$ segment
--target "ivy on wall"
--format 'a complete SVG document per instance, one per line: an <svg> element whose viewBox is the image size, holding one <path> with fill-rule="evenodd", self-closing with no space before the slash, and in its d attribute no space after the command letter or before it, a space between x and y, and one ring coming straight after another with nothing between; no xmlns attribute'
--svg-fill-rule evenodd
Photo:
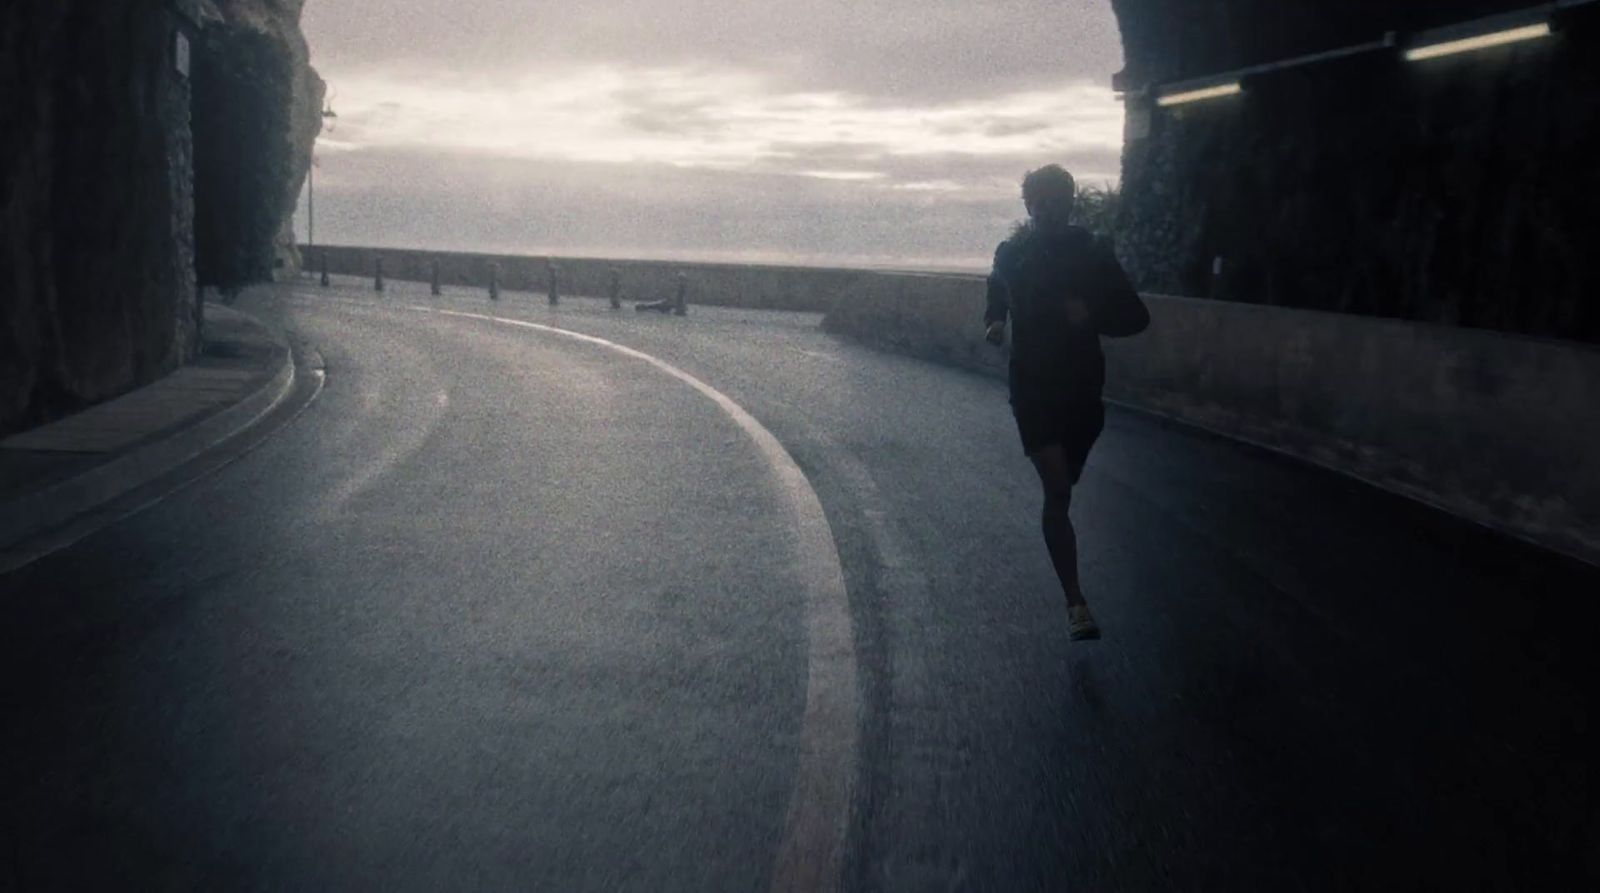
<svg viewBox="0 0 1600 893"><path fill-rule="evenodd" d="M274 238L284 220L292 211L292 199L283 185L294 177L291 125L293 59L288 48L268 34L242 27L215 24L203 33L194 52L193 125L195 151L196 269L199 284L230 290L272 278L275 257Z"/></svg>
<svg viewBox="0 0 1600 893"><path fill-rule="evenodd" d="M1119 187L1113 186L1086 186L1079 189L1074 210L1074 222L1101 238L1114 239L1117 234L1121 204Z"/></svg>

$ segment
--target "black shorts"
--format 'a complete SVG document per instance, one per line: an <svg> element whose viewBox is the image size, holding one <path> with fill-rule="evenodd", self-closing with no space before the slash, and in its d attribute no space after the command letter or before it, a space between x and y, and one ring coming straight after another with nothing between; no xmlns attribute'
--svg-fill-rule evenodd
<svg viewBox="0 0 1600 893"><path fill-rule="evenodd" d="M1048 446L1059 445L1064 451L1076 482L1091 449L1104 427L1104 406L1100 401L1067 403L1044 399L1018 399L1013 396L1012 407L1025 454L1030 456Z"/></svg>

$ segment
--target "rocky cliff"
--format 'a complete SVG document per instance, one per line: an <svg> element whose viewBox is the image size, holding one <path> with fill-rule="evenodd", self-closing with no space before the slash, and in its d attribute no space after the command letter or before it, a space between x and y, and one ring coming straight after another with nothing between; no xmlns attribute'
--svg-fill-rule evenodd
<svg viewBox="0 0 1600 893"><path fill-rule="evenodd" d="M207 26L199 62L212 77L200 80L196 100L196 128L199 139L199 196L203 221L200 273L202 283L229 286L268 276L289 276L299 269L299 256L293 231L293 212L309 168L313 144L320 131L325 84L310 65L308 48L299 24L304 0L205 0ZM220 193L215 214L205 209L209 190ZM204 249L215 245L231 256L224 262L213 262L216 253ZM262 244L262 229L268 230L270 244Z"/></svg>
<svg viewBox="0 0 1600 893"><path fill-rule="evenodd" d="M326 84L310 64L308 47L300 26L301 15L305 0L212 0L228 22L267 34L287 53L291 78L289 92L291 103L287 120L291 162L288 179L283 183L283 197L291 212L281 221L274 244L279 277L290 275L299 269L300 259L293 227L293 212L311 164L313 145L322 128L321 112L326 91Z"/></svg>

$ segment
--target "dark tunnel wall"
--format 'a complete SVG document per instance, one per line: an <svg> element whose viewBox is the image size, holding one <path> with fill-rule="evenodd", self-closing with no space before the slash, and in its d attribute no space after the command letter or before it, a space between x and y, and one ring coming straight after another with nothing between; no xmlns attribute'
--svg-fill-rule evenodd
<svg viewBox="0 0 1600 893"><path fill-rule="evenodd" d="M177 34L194 35L196 21L176 7L139 0L76 2L10 0L0 4L0 209L0 432L11 431L120 393L171 368L193 354L198 340L193 270L188 78L177 68Z"/></svg>
<svg viewBox="0 0 1600 893"><path fill-rule="evenodd" d="M1388 30L1404 33L1445 26L1537 5L1526 0L1228 0L1200 3L1189 0L1111 0L1123 36L1127 83L1139 85L1192 78L1246 66L1276 61L1379 38Z"/></svg>
<svg viewBox="0 0 1600 893"><path fill-rule="evenodd" d="M1593 15L1548 39L1425 62L1407 62L1394 50L1247 79L1243 95L1149 112L1147 135L1132 126L1124 152L1122 224L1118 247L1142 288L1160 292L1447 323L1592 342L1600 341L1600 255L1589 249L1600 236L1600 67L1593 63L1600 46ZM1454 3L1294 2L1247 0L1202 5L1170 0L1115 0L1128 63L1119 83L1132 90L1381 38L1384 33L1454 24L1528 4L1466 0Z"/></svg>
<svg viewBox="0 0 1600 893"><path fill-rule="evenodd" d="M227 287L272 276L277 244L293 244L287 228L319 125L323 84L310 68L299 24L300 0L3 0L0 4L0 243L0 434L30 427L144 385L197 354L202 317L197 280L197 216L200 283Z"/></svg>

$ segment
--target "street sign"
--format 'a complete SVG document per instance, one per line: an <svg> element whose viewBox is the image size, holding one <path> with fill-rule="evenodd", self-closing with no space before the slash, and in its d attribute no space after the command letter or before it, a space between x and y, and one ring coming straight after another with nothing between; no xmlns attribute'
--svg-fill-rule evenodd
<svg viewBox="0 0 1600 893"><path fill-rule="evenodd" d="M191 54L190 40L182 30L176 32L174 56L174 64L177 71L180 75L186 78L190 76Z"/></svg>

